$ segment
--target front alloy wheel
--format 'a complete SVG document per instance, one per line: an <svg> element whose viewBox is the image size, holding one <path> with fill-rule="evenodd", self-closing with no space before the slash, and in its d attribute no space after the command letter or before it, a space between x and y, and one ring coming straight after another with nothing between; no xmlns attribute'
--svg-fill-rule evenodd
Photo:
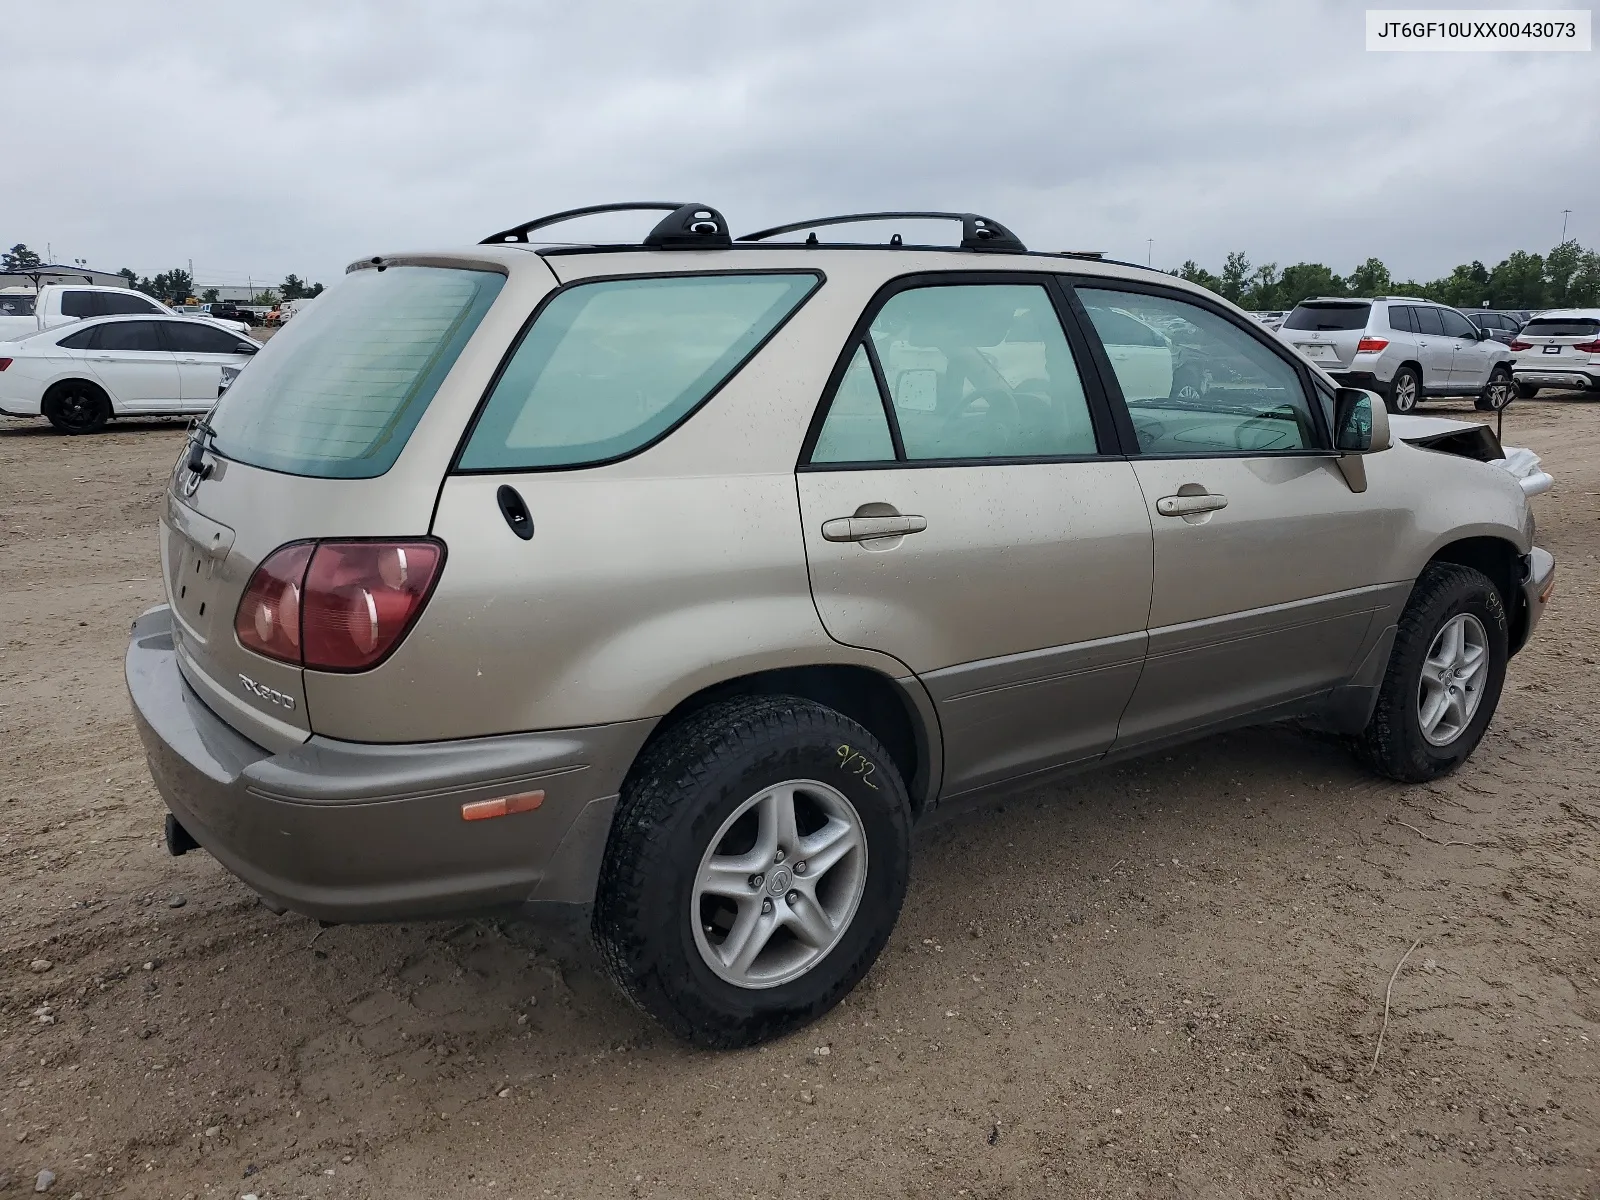
<svg viewBox="0 0 1600 1200"><path fill-rule="evenodd" d="M1439 631L1424 660L1419 676L1417 711L1420 730L1430 745L1443 748L1458 739L1470 724L1482 701L1489 660L1488 637L1482 622L1470 612L1461 612L1449 619Z"/></svg>

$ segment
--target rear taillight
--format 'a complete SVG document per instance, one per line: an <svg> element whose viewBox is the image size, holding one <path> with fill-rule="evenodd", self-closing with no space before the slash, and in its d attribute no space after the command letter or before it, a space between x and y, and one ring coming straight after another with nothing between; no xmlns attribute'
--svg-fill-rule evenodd
<svg viewBox="0 0 1600 1200"><path fill-rule="evenodd" d="M5 371L12 363L14 359L8 358L0 358L0 372Z"/></svg>
<svg viewBox="0 0 1600 1200"><path fill-rule="evenodd" d="M1587 342L1574 344L1571 348L1581 353L1596 354L1600 354L1600 339Z"/></svg>
<svg viewBox="0 0 1600 1200"><path fill-rule="evenodd" d="M1508 349L1512 351L1525 351L1533 348L1532 344L1519 339L1515 339L1508 344Z"/></svg>
<svg viewBox="0 0 1600 1200"><path fill-rule="evenodd" d="M241 601L235 622L236 633L242 645L259 653L314 669L345 672L366 670L378 664L397 647L425 605L443 563L443 545L434 541L330 541L287 546L275 552L257 568Z"/></svg>
<svg viewBox="0 0 1600 1200"><path fill-rule="evenodd" d="M236 613L234 632L243 646L268 657L297 664L301 662L301 613L304 576L315 547L312 542L283 546L261 563L252 575Z"/></svg>
<svg viewBox="0 0 1600 1200"><path fill-rule="evenodd" d="M1362 337L1359 341L1357 347L1357 353L1373 353L1380 352L1386 348L1390 342L1386 339L1374 337Z"/></svg>

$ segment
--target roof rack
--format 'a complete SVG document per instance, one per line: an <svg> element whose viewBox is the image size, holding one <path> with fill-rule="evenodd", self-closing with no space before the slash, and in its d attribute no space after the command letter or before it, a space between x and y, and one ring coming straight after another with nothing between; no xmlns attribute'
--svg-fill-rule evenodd
<svg viewBox="0 0 1600 1200"><path fill-rule="evenodd" d="M668 211L669 215L657 223L643 242L642 246L659 249L726 249L732 246L725 219L717 210L706 205L669 202L626 202L588 206L562 211L535 219L486 237L479 244L529 243L531 232L562 222L594 214L628 211Z"/></svg>
<svg viewBox="0 0 1600 1200"><path fill-rule="evenodd" d="M897 220L949 220L962 222L961 248L966 250L1017 253L1026 252L1026 248L1016 236L998 222L977 214L947 212L906 211L848 214L792 223L744 235L737 240L741 242L761 241L781 234L840 224ZM900 235L894 234L888 244L892 246L904 245ZM813 232L807 239L806 245L821 245Z"/></svg>

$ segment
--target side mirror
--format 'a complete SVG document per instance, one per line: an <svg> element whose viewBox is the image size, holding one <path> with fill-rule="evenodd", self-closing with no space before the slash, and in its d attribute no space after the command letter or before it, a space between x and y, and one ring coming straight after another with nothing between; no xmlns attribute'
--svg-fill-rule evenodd
<svg viewBox="0 0 1600 1200"><path fill-rule="evenodd" d="M1477 338L1479 341L1491 339L1494 335L1487 329L1483 327L1477 327Z"/></svg>
<svg viewBox="0 0 1600 1200"><path fill-rule="evenodd" d="M235 345L235 352L240 354L251 355L257 353L258 347L251 343L241 341Z"/></svg>
<svg viewBox="0 0 1600 1200"><path fill-rule="evenodd" d="M1335 448L1342 453L1365 454L1387 449L1391 443L1387 412L1382 403L1373 393L1354 388L1339 388L1335 394Z"/></svg>
<svg viewBox="0 0 1600 1200"><path fill-rule="evenodd" d="M934 412L937 408L937 395L938 373L932 368L916 368L898 371L892 390L895 406L899 409L923 412Z"/></svg>

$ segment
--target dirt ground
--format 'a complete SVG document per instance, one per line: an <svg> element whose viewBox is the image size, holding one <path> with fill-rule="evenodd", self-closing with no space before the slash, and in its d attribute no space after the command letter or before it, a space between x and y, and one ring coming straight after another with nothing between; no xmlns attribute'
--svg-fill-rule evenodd
<svg viewBox="0 0 1600 1200"><path fill-rule="evenodd" d="M181 444L179 426L151 420L72 440L25 422L0 423L0 1169L20 1194L47 1168L61 1197L774 1197L779 1196L1600 1197L1600 746L1592 703L1600 684L1600 404L1547 394L1510 410L1505 438L1543 454L1558 488L1537 502L1541 541L1560 559L1560 587L1533 645L1513 663L1498 717L1473 761L1438 786L1402 787L1370 779L1330 743L1276 727L1229 735L943 822L921 837L910 896L892 944L859 991L819 1025L765 1050L719 1055L685 1049L634 1013L593 970L581 940L509 922L327 927L270 913L204 853L170 859L159 840L162 811L129 719L120 666L130 619L161 597L153 526L157 497ZM1394 986L1382 1056L1373 1069L1391 973L1417 940Z"/></svg>

